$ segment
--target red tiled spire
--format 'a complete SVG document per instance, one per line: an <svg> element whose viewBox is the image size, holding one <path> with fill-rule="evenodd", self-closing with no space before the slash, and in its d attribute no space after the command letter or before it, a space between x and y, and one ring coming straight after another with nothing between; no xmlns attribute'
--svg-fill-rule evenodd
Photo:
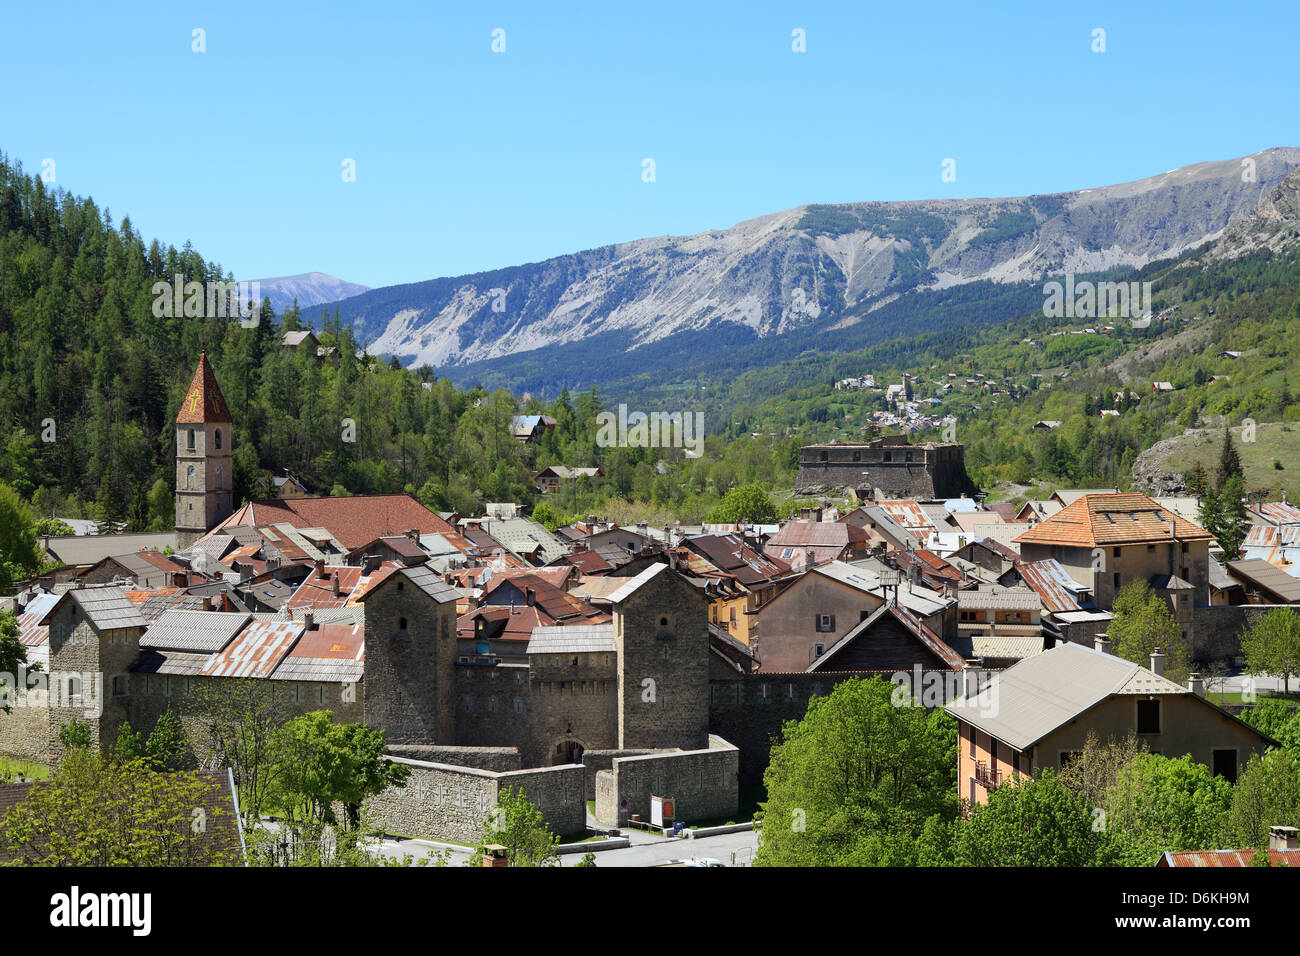
<svg viewBox="0 0 1300 956"><path fill-rule="evenodd" d="M175 421L179 424L232 423L232 418L211 367L203 352Z"/></svg>

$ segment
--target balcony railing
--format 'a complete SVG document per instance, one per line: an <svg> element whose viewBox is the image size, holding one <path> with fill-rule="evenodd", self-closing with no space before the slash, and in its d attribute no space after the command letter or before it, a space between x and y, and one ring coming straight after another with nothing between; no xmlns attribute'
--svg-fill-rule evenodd
<svg viewBox="0 0 1300 956"><path fill-rule="evenodd" d="M1002 776L996 768L990 768L986 762L982 761L978 761L976 765L975 776L976 783L988 790L996 788L1002 780Z"/></svg>

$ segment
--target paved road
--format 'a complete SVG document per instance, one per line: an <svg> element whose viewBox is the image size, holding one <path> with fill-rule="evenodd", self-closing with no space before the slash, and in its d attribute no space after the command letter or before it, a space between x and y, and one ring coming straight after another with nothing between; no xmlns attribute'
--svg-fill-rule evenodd
<svg viewBox="0 0 1300 956"><path fill-rule="evenodd" d="M629 847L595 852L597 867L645 867L693 856L718 859L727 865L749 866L757 845L757 834L753 831L717 835L693 840L655 837L636 831L627 834L634 843ZM434 856L444 848L426 841L385 838L377 848L383 855L399 859L408 853L415 859ZM460 866L471 857L471 850L452 849L448 862L449 866ZM582 859L583 853L561 855L561 866L574 866Z"/></svg>

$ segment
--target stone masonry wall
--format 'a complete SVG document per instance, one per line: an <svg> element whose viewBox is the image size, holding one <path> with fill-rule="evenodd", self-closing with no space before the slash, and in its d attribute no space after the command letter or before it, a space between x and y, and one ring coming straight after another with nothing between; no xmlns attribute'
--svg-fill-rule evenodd
<svg viewBox="0 0 1300 956"><path fill-rule="evenodd" d="M821 674L764 674L738 675L736 679L710 682L710 732L726 739L739 750L740 782L746 785L761 784L768 763L772 741L780 740L782 728L786 721L803 719L811 697L829 695L838 682L855 677L888 676L846 672Z"/></svg>
<svg viewBox="0 0 1300 956"><path fill-rule="evenodd" d="M586 800L596 799L596 780L598 772L612 769L614 760L619 757L638 756L682 752L674 748L667 750L643 749L620 750L616 749L598 750L586 750L582 756L582 763L586 769Z"/></svg>
<svg viewBox="0 0 1300 956"><path fill-rule="evenodd" d="M1300 615L1300 606L1288 605L1218 605L1195 608L1192 626L1189 636L1190 652L1194 660L1203 663L1219 660L1228 660L1241 654L1241 634L1259 617L1276 607L1284 607Z"/></svg>
<svg viewBox="0 0 1300 956"><path fill-rule="evenodd" d="M497 772L518 771L522 766L520 753L516 747L467 747L407 744L390 746L386 749L390 756L422 762L437 763Z"/></svg>
<svg viewBox="0 0 1300 956"><path fill-rule="evenodd" d="M586 749L607 749L616 745L616 687L614 679L573 679L537 680L527 665L506 664L490 667L459 664L455 670L456 745L472 747L518 747L523 767L550 766L558 743L573 740Z"/></svg>
<svg viewBox="0 0 1300 956"><path fill-rule="evenodd" d="M580 764L501 773L394 757L394 762L409 766L412 772L404 788L391 787L365 803L368 823L388 834L476 845L483 835L483 827L503 788L519 789L540 809L548 827L561 838L585 832L586 813L584 771Z"/></svg>
<svg viewBox="0 0 1300 956"><path fill-rule="evenodd" d="M699 591L674 571L662 571L616 607L614 618L615 643L619 656L618 739L614 746L625 748L670 748L697 749L706 746L708 731L708 682L710 650L706 602Z"/></svg>
<svg viewBox="0 0 1300 956"><path fill-rule="evenodd" d="M612 769L599 771L596 776L596 818L604 824L623 826L633 814L649 821L652 795L675 800L675 818L689 822L701 822L731 818L738 810L739 751L724 739L711 733L707 749L663 754L615 758Z"/></svg>
<svg viewBox="0 0 1300 956"><path fill-rule="evenodd" d="M365 598L365 677L367 688L365 722L372 727L386 729L391 743L448 744L454 743L453 674L456 647L454 602L438 603L398 573L378 585Z"/></svg>

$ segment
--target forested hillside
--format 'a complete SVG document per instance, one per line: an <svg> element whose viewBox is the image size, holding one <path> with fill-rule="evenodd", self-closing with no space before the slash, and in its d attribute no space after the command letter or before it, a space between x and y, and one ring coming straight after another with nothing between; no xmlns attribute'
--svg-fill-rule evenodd
<svg viewBox="0 0 1300 956"><path fill-rule="evenodd" d="M117 223L91 199L51 190L0 155L0 446L0 478L40 513L123 522L132 530L172 526L173 421L201 349L206 350L234 417L235 499L261 496L263 475L287 469L318 493L411 492L431 506L473 513L487 500L532 502L531 473L546 464L602 465L607 477L563 496L568 507L579 508L614 498L640 499L704 514L733 482L762 479L776 485L793 482L791 449L765 440L726 448L714 437L702 459L686 459L681 449L597 449L595 417L602 407L594 390L571 401L567 393L545 407L535 401L521 403L506 391L459 390L427 369L407 370L362 353L336 317L320 316L318 337L329 356L280 348L281 333L304 322L295 311L278 317L266 301L255 329L227 319L155 318L152 288L156 281L230 279L229 274L191 248L145 242L126 217ZM510 418L518 412L546 410L562 424L538 446L522 446L509 433Z"/></svg>
<svg viewBox="0 0 1300 956"><path fill-rule="evenodd" d="M281 332L307 324L294 309L278 316L265 300L256 328L225 319L154 317L154 282L231 278L193 249L144 241L125 217L117 224L90 199L55 191L0 156L0 477L38 513L124 522L129 529L168 528L172 523L173 420L200 351L206 349L234 416L235 499L265 496L265 477L289 470L317 494L409 491L431 507L474 513L487 501L536 502L530 475L547 464L600 465L605 477L576 481L550 497L558 514L595 509L626 520L700 520L713 513L728 489L758 481L780 504L793 483L800 443L872 434L871 413L887 409L882 392L836 392L835 379L870 373L883 385L910 373L915 398L936 400L928 415L952 415L973 476L980 485L1126 485L1135 457L1156 442L1195 426L1300 421L1300 408L1287 374L1300 357L1300 263L1293 254L1260 250L1243 259L1218 260L1211 250L1105 277L1152 281L1161 320L1142 330L1118 319L1109 333L1079 334L1087 322L1043 318L1040 290L1025 284L978 283L914 295L906 319L923 334L880 342L878 323L834 329L831 349L790 357L773 342L728 343L681 337L662 344L681 353L682 378L671 382L630 364L626 371L635 409L705 413L704 456L689 459L683 449L598 448L595 417L607 403L593 389L545 403L503 390L458 389L427 365L410 371L365 353L335 315L313 317L326 356L280 348ZM521 445L509 432L513 414L543 412L561 424L537 445ZM1300 465L1279 459L1275 487L1300 492ZM1045 418L1063 423L1050 431L1032 427ZM1152 393L1153 381L1169 381L1174 391ZM1017 320L990 321L996 310Z"/></svg>

